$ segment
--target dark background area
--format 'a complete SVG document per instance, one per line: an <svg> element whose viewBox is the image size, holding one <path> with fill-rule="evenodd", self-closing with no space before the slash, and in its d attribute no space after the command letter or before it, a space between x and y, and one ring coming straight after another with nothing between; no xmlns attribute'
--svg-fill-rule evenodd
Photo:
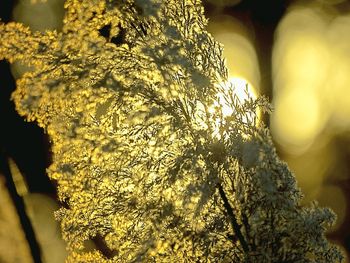
<svg viewBox="0 0 350 263"><path fill-rule="evenodd" d="M0 115L1 119L0 140L0 174L5 172L7 165L7 158L10 157L14 159L27 181L30 192L39 192L51 194L55 194L55 189L46 175L45 170L50 161L48 140L42 129L38 127L35 123L26 122L23 118L19 116L15 109L14 103L11 99L11 94L15 89L15 81L11 73L10 67L7 61L1 60L0 65L1 82L0 85L1 89L0 96ZM0 8L0 17L3 22L11 21L11 17L12 10L17 1L8 1L2 1ZM10 178L5 179L10 180Z"/></svg>

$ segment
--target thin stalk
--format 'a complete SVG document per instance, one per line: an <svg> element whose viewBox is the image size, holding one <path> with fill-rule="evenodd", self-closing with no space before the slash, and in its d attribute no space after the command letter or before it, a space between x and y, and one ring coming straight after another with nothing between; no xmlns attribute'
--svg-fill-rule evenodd
<svg viewBox="0 0 350 263"><path fill-rule="evenodd" d="M218 184L219 193L224 203L224 206L229 216L231 225L240 243L245 253L247 253L249 252L249 248L247 243L241 231L241 228L237 221L232 208L225 193L221 184Z"/></svg>

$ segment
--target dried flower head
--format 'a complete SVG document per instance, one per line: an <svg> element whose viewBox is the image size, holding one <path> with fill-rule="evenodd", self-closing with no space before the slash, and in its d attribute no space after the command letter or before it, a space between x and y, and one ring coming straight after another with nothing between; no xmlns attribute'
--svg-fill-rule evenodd
<svg viewBox="0 0 350 263"><path fill-rule="evenodd" d="M66 12L62 32L34 33L19 23L0 24L0 59L19 60L32 66L33 70L24 74L17 84L17 89L13 95L18 112L30 121L36 121L50 136L52 143L53 162L48 170L50 178L57 181L60 200L68 205L55 214L61 223L64 237L71 252L68 262L341 262L342 256L336 247L329 244L324 235L326 228L334 221L335 215L328 209L323 209L314 204L310 207L300 207L301 195L293 175L276 154L267 129L256 121L257 108L269 111L269 104L262 98L248 99L242 104L231 90L217 84L226 81L228 77L221 46L208 34L201 4L199 0L91 0L87 1L67 0L65 4ZM110 251L104 255L97 251L86 251L85 241L99 238ZM222 99L233 109L228 117L223 114L223 107L217 106L214 111L209 109ZM221 136L213 136L214 131L219 131Z"/></svg>

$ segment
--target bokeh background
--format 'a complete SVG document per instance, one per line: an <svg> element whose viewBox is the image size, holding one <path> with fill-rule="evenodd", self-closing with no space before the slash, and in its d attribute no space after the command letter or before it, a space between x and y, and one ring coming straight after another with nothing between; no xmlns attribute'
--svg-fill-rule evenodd
<svg viewBox="0 0 350 263"><path fill-rule="evenodd" d="M321 206L331 207L338 216L337 222L328 233L330 239L341 246L346 254L350 253L350 68L350 1L340 0L321 0L303 1L281 0L272 1L250 0L204 0L206 14L209 19L208 29L216 39L224 45L224 53L232 82L239 88L248 83L252 96L263 95L269 98L274 108L273 114L269 116L262 116L260 120L269 126L280 157L287 162L296 176L299 186L305 195L303 203L307 204L314 200L318 201ZM40 260L44 262L62 262L65 256L64 243L61 238L59 228L53 217L53 211L57 210L55 186L46 178L45 169L50 163L50 153L48 140L43 131L34 124L25 122L18 116L10 99L10 94L15 88L14 80L24 72L25 68L18 64L11 67L4 61L0 61L0 115L1 119L0 142L0 262L31 262ZM35 30L60 29L64 12L63 7L63 0L49 0L45 3L30 4L34 0L1 0L0 5L1 19L6 22L13 20L22 22ZM99 245L97 240L94 245Z"/></svg>

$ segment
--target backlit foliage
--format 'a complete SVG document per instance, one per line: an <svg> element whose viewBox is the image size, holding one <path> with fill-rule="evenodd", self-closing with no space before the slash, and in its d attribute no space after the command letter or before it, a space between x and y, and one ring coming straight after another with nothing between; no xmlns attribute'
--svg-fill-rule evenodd
<svg viewBox="0 0 350 263"><path fill-rule="evenodd" d="M67 204L56 213L70 252L68 262L339 262L343 259L337 248L329 244L324 235L325 229L334 221L335 215L328 209L322 209L313 204L307 208L300 206L301 194L290 171L278 158L266 128L257 123L257 108L268 111L268 103L263 99L249 99L242 104L234 93L234 86L230 90L217 84L226 82L228 75L222 55L222 48L205 30L206 22L200 0L92 0L86 1L66 0L66 14L62 32L34 33L19 23L0 24L0 57L12 62L19 60L33 68L19 79L13 96L18 112L30 121L35 121L46 130L52 141L53 162L48 171L50 178L57 181L60 200ZM88 251L85 245L88 240L97 240L108 248L108 252ZM229 116L223 116L217 93L225 98L226 105L234 109ZM214 110L209 110L213 105L217 105Z"/></svg>

